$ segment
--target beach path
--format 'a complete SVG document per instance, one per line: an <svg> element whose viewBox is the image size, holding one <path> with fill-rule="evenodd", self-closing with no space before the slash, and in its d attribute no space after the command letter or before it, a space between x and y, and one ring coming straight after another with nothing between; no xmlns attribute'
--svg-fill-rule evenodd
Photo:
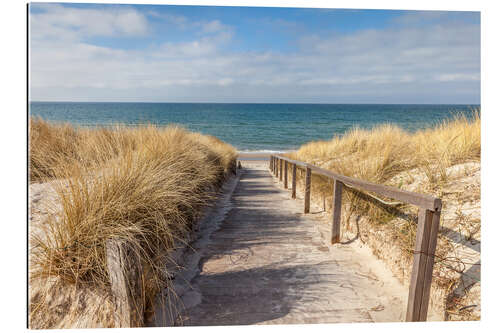
<svg viewBox="0 0 500 333"><path fill-rule="evenodd" d="M391 321L404 321L408 289L403 287L370 252L357 243L329 245L329 224L320 218L319 208L312 207L311 214L303 215L303 200L291 200L289 190L285 190L271 175L266 162L245 164L231 199L231 208L217 230L213 232L204 247L198 250L200 257L198 274L190 281L192 293L197 293L196 302L188 302L175 324L189 326L267 324L288 324Z"/></svg>

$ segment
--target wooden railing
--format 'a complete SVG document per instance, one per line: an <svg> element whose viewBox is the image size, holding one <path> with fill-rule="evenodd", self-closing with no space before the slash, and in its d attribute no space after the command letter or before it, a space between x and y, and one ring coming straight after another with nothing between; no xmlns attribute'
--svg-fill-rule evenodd
<svg viewBox="0 0 500 333"><path fill-rule="evenodd" d="M270 171L284 183L284 188L288 188L288 164L291 164L292 174L292 198L296 198L296 187L297 179L296 175L297 167L305 169L304 213L309 213L310 209L311 183L311 174L314 173L334 180L332 210L332 225L331 240L332 244L339 242L340 237L342 192L344 185L360 190L364 190L407 203L419 206L417 231L406 316L406 321L426 321L429 302L435 251L440 220L440 215L442 204L441 199L427 195L407 191L361 180L334 173L305 162L290 159L280 155L271 155L269 165Z"/></svg>

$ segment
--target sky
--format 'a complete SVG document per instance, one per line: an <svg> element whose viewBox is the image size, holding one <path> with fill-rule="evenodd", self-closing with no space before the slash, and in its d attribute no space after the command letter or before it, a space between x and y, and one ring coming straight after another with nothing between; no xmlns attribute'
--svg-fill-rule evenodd
<svg viewBox="0 0 500 333"><path fill-rule="evenodd" d="M480 104L480 12L371 10L201 6L31 3L29 11L30 73L30 100L36 101L181 102L284 103L347 103Z"/></svg>

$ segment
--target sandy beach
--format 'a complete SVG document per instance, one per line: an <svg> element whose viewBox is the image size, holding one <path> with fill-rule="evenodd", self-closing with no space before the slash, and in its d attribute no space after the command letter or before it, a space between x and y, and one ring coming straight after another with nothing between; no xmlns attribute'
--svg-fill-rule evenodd
<svg viewBox="0 0 500 333"><path fill-rule="evenodd" d="M238 160L243 161L268 161L269 159L270 153L258 152L238 152Z"/></svg>

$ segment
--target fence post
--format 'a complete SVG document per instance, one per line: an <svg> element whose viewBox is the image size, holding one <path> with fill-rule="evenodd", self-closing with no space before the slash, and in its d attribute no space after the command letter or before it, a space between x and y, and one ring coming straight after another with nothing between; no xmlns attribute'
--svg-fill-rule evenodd
<svg viewBox="0 0 500 333"><path fill-rule="evenodd" d="M270 155L269 160L269 170L271 170L272 166L272 155Z"/></svg>
<svg viewBox="0 0 500 333"><path fill-rule="evenodd" d="M306 169L305 186L305 192L304 201L305 199L304 206L304 213L306 214L310 212L310 199L311 179L311 169L309 168Z"/></svg>
<svg viewBox="0 0 500 333"><path fill-rule="evenodd" d="M427 258L426 268L424 282L423 290L422 303L420 313L420 318L422 321L426 321L430 296L431 285L432 281L432 277L435 255L436 248L440 222L441 206L433 212L429 243L427 253L428 253Z"/></svg>
<svg viewBox="0 0 500 333"><path fill-rule="evenodd" d="M335 179L334 182L333 194L332 205L332 224L331 243L334 244L339 242L340 240L341 212L341 201L342 197L343 183Z"/></svg>
<svg viewBox="0 0 500 333"><path fill-rule="evenodd" d="M294 163L292 167L292 198L295 199L296 197L296 164Z"/></svg>
<svg viewBox="0 0 500 333"><path fill-rule="evenodd" d="M274 176L277 176L277 157L274 157L274 171L273 169Z"/></svg>
<svg viewBox="0 0 500 333"><path fill-rule="evenodd" d="M426 321L429 301L435 250L437 242L437 236L439 228L440 212L441 207L437 207L435 211L419 208L418 222L416 240L408 301L407 310L406 321Z"/></svg>
<svg viewBox="0 0 500 333"><path fill-rule="evenodd" d="M141 277L143 273L143 270L138 252L135 246L123 240L117 239L110 239L105 242L106 265L111 286L111 295L115 306L113 319L115 323L115 327L139 327L143 326L143 315L146 302L142 295L143 295L144 288Z"/></svg>
<svg viewBox="0 0 500 333"><path fill-rule="evenodd" d="M286 161L284 161L284 188L287 189L288 187L288 162Z"/></svg>
<svg viewBox="0 0 500 333"><path fill-rule="evenodd" d="M283 179L283 161L281 158L279 161L279 181L281 182Z"/></svg>

